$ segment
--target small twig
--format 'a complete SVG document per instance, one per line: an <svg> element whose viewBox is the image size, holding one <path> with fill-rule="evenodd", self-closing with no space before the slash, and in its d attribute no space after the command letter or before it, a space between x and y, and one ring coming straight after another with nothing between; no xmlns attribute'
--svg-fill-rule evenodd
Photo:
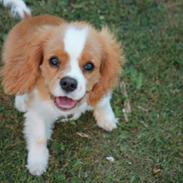
<svg viewBox="0 0 183 183"><path fill-rule="evenodd" d="M147 109L141 106L137 106L138 108L144 112L148 112L150 110L148 109Z"/></svg>
<svg viewBox="0 0 183 183"><path fill-rule="evenodd" d="M123 111L125 120L126 122L130 121L128 119L128 114L132 112L130 103L126 88L126 85L124 81L122 81L120 85L121 90L125 98L124 105L124 107L122 111Z"/></svg>
<svg viewBox="0 0 183 183"><path fill-rule="evenodd" d="M89 138L91 137L87 134L82 132L77 132L76 134L81 137L85 138Z"/></svg>

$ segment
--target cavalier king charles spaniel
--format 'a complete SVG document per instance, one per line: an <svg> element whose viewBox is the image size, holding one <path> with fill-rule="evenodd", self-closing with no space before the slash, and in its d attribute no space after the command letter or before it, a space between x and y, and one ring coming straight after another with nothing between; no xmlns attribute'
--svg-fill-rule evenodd
<svg viewBox="0 0 183 183"><path fill-rule="evenodd" d="M121 70L121 59L122 51L120 45L109 31L105 27L98 31L91 25L85 22L68 22L58 17L45 15L32 17L28 16L12 28L8 35L3 48L3 61L4 65L1 72L3 79L2 83L6 94L15 95L15 107L20 111L24 113L25 121L24 131L28 152L27 168L32 175L40 175L47 170L49 153L46 142L50 139L54 122L58 119L64 121L78 119L82 113L89 110L93 112L97 125L107 131L111 131L116 128L117 121L111 107L110 101L112 90L116 86Z"/></svg>

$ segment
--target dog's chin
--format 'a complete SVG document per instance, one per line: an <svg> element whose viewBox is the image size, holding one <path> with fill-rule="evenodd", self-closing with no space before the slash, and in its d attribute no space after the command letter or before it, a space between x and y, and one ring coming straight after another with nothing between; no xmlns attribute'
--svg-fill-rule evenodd
<svg viewBox="0 0 183 183"><path fill-rule="evenodd" d="M53 97L54 102L57 108L58 108L63 111L68 111L74 109L79 103L83 98L83 96L81 99L77 100L75 100L71 98L64 96L56 96L58 97Z"/></svg>

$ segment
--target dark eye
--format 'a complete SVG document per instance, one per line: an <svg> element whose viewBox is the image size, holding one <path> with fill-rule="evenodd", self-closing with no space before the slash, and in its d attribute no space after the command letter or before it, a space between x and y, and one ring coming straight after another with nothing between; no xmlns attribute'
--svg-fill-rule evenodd
<svg viewBox="0 0 183 183"><path fill-rule="evenodd" d="M84 65L83 69L85 69L83 70L89 72L93 71L94 67L94 64L90 62L88 62L88 63Z"/></svg>
<svg viewBox="0 0 183 183"><path fill-rule="evenodd" d="M55 56L54 56L50 58L49 62L51 66L55 67L59 67L60 63L58 58Z"/></svg>

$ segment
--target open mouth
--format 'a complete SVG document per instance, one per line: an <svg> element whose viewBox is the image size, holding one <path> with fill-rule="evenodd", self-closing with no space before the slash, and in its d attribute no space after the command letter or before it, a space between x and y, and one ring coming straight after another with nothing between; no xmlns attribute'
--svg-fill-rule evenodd
<svg viewBox="0 0 183 183"><path fill-rule="evenodd" d="M80 100L74 100L70 98L63 96L65 97L60 96L58 97L54 97L54 102L57 107L62 110L67 111L65 110L70 110L74 108Z"/></svg>

